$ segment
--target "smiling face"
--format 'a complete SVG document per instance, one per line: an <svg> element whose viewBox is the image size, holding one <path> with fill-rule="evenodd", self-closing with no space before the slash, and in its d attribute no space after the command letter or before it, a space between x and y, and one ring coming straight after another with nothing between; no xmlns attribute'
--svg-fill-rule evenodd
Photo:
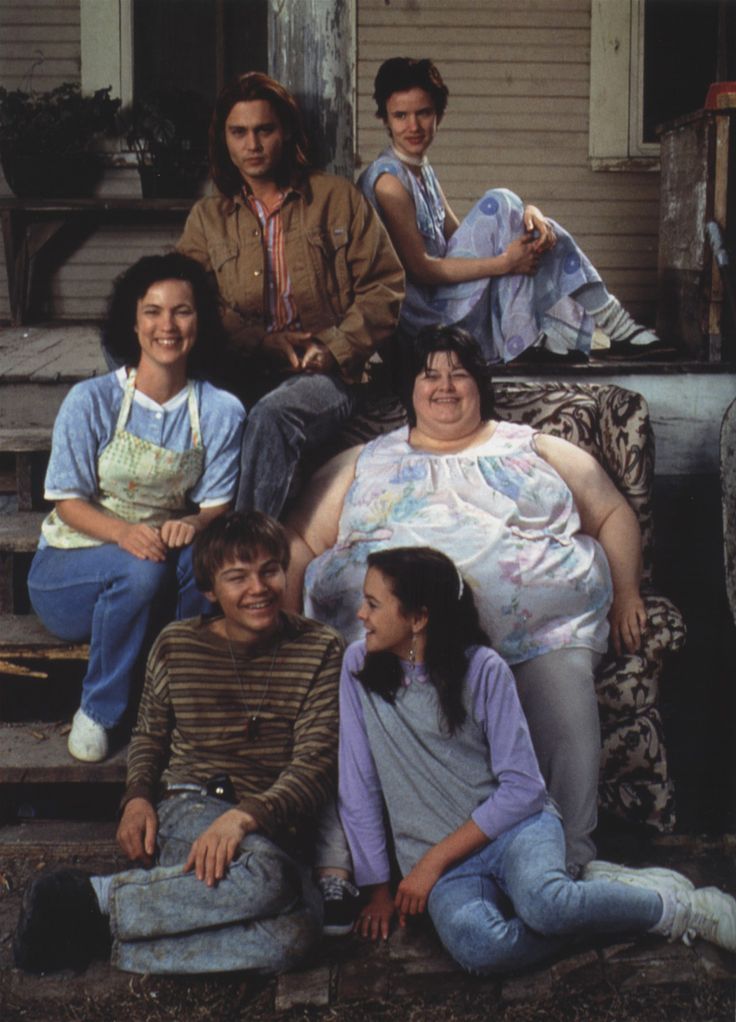
<svg viewBox="0 0 736 1022"><path fill-rule="evenodd" d="M232 107L225 122L225 140L229 156L245 183L275 180L281 167L287 135L273 106L266 100L239 101Z"/></svg>
<svg viewBox="0 0 736 1022"><path fill-rule="evenodd" d="M278 631L287 575L282 565L272 554L259 548L251 561L236 560L227 562L215 572L211 591L204 594L211 600L219 603L225 617L226 633L233 640L253 645L263 642Z"/></svg>
<svg viewBox="0 0 736 1022"><path fill-rule="evenodd" d="M166 367L185 368L187 356L196 342L198 321L192 288L188 281L170 279L154 282L142 298L137 301L135 330L141 350L140 368Z"/></svg>
<svg viewBox="0 0 736 1022"><path fill-rule="evenodd" d="M461 439L476 430L481 422L481 401L477 383L453 352L439 351L431 354L424 369L416 377L413 390L412 399L418 432L448 440Z"/></svg>
<svg viewBox="0 0 736 1022"><path fill-rule="evenodd" d="M377 568L370 567L366 574L363 592L363 600L356 615L365 627L365 643L367 652L391 652L403 659L408 659L413 637L418 631L418 619L413 615L406 615L400 602L391 589L389 581Z"/></svg>
<svg viewBox="0 0 736 1022"><path fill-rule="evenodd" d="M386 102L387 117L385 122L390 134L394 146L399 153L414 158L421 158L430 146L436 134L438 121L433 101L429 93L423 89L416 87L405 91L393 93Z"/></svg>

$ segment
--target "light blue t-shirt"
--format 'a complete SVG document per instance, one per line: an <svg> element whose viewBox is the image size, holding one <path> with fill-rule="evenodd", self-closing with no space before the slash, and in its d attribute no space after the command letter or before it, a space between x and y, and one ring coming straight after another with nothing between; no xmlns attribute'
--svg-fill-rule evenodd
<svg viewBox="0 0 736 1022"><path fill-rule="evenodd" d="M123 397L126 371L122 368L114 372L80 382L73 387L62 404L54 425L51 454L45 480L45 499L52 501L76 498L90 500L98 495L97 465L100 454L112 440ZM238 479L241 439L246 416L245 410L237 398L205 381L193 381L199 411L202 442L205 454L202 474L187 497L200 508L222 505L233 499ZM136 389L126 430L138 437L170 450L183 451L193 446L186 387L162 406Z"/></svg>

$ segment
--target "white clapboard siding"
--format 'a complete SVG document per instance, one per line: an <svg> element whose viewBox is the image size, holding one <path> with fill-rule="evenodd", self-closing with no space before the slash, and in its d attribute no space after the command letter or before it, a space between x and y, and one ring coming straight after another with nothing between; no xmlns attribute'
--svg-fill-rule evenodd
<svg viewBox="0 0 736 1022"><path fill-rule="evenodd" d="M659 209L659 175L655 173L594 173L588 166L588 136L590 56L590 0L399 0L358 0L357 136L358 168L369 163L386 143L385 131L374 115L373 78L381 61L393 55L429 56L437 63L450 90L449 109L430 154L452 206L461 217L488 187L509 187L570 229L611 287L636 315L653 323L656 300Z"/></svg>
<svg viewBox="0 0 736 1022"><path fill-rule="evenodd" d="M64 319L80 319L99 318L103 315L113 280L125 268L143 255L160 253L172 248L179 236L181 230L162 226L128 227L102 227L91 236L51 274L44 297L49 304L42 310L45 316Z"/></svg>
<svg viewBox="0 0 736 1022"><path fill-rule="evenodd" d="M357 169L369 162L385 146L386 132L374 116L373 79L381 60L400 53L436 59L451 91L447 115L431 154L456 213L463 216L487 187L510 187L571 230L614 290L639 318L654 321L659 212L659 174L638 173L593 173L588 165L588 116L590 32L590 0L387 0L357 0ZM33 87L45 88L79 78L79 0L0 0L0 83L12 88L26 84L29 71L41 53L43 60L33 71ZM104 228L94 233L55 270L39 297L43 315L65 318L99 317L112 278L142 253L161 250L177 236L176 228L145 228ZM0 264L0 320L9 316L4 264Z"/></svg>
<svg viewBox="0 0 736 1022"><path fill-rule="evenodd" d="M42 91L53 88L65 82L76 82L80 80L80 56L81 50L80 5L78 0L0 0L0 84L6 88Z"/></svg>
<svg viewBox="0 0 736 1022"><path fill-rule="evenodd" d="M0 0L0 85L9 90L17 89L43 91L52 89L65 82L78 82L80 78L80 5L78 0ZM0 320L7 320L10 315L4 254L0 258ZM8 193L4 180L0 174L0 187L3 195Z"/></svg>

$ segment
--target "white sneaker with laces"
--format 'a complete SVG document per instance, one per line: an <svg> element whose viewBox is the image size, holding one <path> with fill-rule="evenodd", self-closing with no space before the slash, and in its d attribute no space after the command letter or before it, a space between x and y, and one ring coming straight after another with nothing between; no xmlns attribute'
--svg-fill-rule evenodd
<svg viewBox="0 0 736 1022"><path fill-rule="evenodd" d="M604 880L610 882L615 882L652 889L657 889L657 885L660 884L685 891L694 891L694 885L687 877L675 871L662 867L655 867L635 868L600 860L592 860L583 868L582 877L583 881Z"/></svg>
<svg viewBox="0 0 736 1022"><path fill-rule="evenodd" d="M68 738L68 751L76 759L85 762L99 762L105 759L108 753L108 736L105 728L88 717L81 708L76 711L72 723L72 728Z"/></svg>
<svg viewBox="0 0 736 1022"><path fill-rule="evenodd" d="M684 943L689 945L699 937L731 952L736 952L736 899L715 887L704 887L689 893L688 917L683 938Z"/></svg>

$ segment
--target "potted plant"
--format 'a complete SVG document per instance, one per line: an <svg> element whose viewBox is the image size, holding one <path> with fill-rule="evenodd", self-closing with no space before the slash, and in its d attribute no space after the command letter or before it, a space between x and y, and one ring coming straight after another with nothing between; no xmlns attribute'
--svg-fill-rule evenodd
<svg viewBox="0 0 736 1022"><path fill-rule="evenodd" d="M197 196L207 170L207 137L209 117L209 105L199 93L183 90L169 90L160 92L136 103L122 117L127 144L136 155L141 181L142 195L147 198L165 197L186 198Z"/></svg>
<svg viewBox="0 0 736 1022"><path fill-rule="evenodd" d="M0 86L0 155L6 179L13 192L20 197L78 197L92 195L103 169L102 154L93 148L100 137L114 132L116 114L121 101L110 97L111 87L98 90L91 95L82 95L78 83L65 83L52 90L44 92L9 91Z"/></svg>

